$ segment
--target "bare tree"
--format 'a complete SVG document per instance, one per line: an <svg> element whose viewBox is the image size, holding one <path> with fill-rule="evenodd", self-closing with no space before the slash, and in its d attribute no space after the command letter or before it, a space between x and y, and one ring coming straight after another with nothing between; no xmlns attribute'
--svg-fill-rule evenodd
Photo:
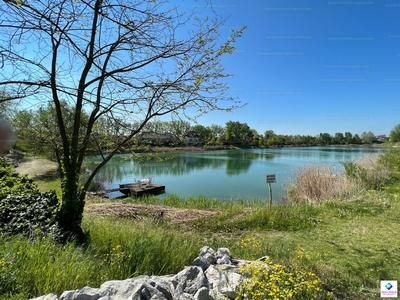
<svg viewBox="0 0 400 300"><path fill-rule="evenodd" d="M227 96L227 86L221 81L228 76L221 64L221 55L233 53L235 49L233 45L244 29L233 31L227 41L218 44L219 37L218 28L226 20L218 19L209 20L197 17L193 14L186 15L166 1L126 0L37 0L33 1L19 0L2 0L0 4L0 87L14 99L26 98L35 103L53 102L57 116L57 126L62 142L61 153L62 187L62 207L59 217L59 224L64 233L81 241L83 237L81 226L85 195L91 181L98 171L153 118L170 114L201 115L213 110L230 110L240 106L239 102ZM124 134L116 138L110 153L101 153L102 160L82 187L78 184L81 169L89 143L96 143L96 134L92 134L100 118L112 119L112 124L118 124L118 120L125 121L119 125L134 124L123 129ZM61 106L61 98L74 107L72 132L67 132L66 119ZM90 118L84 123L80 121L84 112Z"/></svg>

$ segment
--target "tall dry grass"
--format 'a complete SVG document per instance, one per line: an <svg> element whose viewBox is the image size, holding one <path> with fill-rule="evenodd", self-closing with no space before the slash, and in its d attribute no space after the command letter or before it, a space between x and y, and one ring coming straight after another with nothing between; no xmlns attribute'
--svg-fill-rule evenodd
<svg viewBox="0 0 400 300"><path fill-rule="evenodd" d="M348 161L342 163L345 176L349 179L357 183L358 186L363 189L377 189L381 188L383 184L387 181L394 175L393 170L388 163L381 159L381 155L371 154L357 158L352 161Z"/></svg>
<svg viewBox="0 0 400 300"><path fill-rule="evenodd" d="M348 161L342 163L343 169L337 172L335 166L325 166L314 164L310 164L297 168L294 172L294 178L290 179L287 196L287 201L292 202L304 202L317 203L326 200L338 197L342 197L354 194L363 190L378 189L392 176L392 172L389 166L381 162L378 155L367 155Z"/></svg>

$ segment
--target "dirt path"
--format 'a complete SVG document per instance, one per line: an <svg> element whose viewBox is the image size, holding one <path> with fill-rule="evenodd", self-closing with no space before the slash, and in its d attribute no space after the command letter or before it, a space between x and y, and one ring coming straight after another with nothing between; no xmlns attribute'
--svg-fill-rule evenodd
<svg viewBox="0 0 400 300"><path fill-rule="evenodd" d="M51 161L46 159L39 159L41 158L33 159L33 158L19 163L18 167L15 168L16 172L17 172L22 175L27 175L30 177L35 177L44 176L49 173L51 172L55 172L57 169L57 163Z"/></svg>

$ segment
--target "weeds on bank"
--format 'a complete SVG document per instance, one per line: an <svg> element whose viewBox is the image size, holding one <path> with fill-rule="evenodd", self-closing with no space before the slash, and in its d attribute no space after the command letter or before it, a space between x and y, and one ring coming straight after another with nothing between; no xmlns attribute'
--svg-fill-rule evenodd
<svg viewBox="0 0 400 300"><path fill-rule="evenodd" d="M292 231L308 230L316 226L321 221L317 218L321 208L301 203L290 205L276 205L270 207L266 205L250 208L234 207L212 218L195 220L193 223L198 230L209 230L214 232L219 231L226 231L265 230Z"/></svg>
<svg viewBox="0 0 400 300"><path fill-rule="evenodd" d="M107 280L120 280L139 275L156 275L177 273L194 259L202 245L200 241L191 236L172 231L161 226L135 223L125 220L92 218L87 218L84 222L84 229L90 232L90 240L86 246L78 247L74 244L58 245L50 238L39 239L32 241L19 236L5 238L0 236L0 299L7 299L6 295L11 295L8 299L16 299L19 294L24 296L20 299L32 298L50 293L60 294L66 290L80 289L86 286L98 287Z"/></svg>
<svg viewBox="0 0 400 300"><path fill-rule="evenodd" d="M24 294L25 298L37 296L53 292L60 292L66 290L74 289L78 286L83 286L97 281L95 277L97 273L96 266L93 261L84 255L80 249L71 244L60 247L51 238L39 239L35 241L31 241L25 238L16 236L18 237L0 238L1 242L0 251L0 262L4 262L4 267L0 271L0 284L2 293Z"/></svg>
<svg viewBox="0 0 400 300"><path fill-rule="evenodd" d="M148 204L161 205L169 206L179 208L204 209L227 209L238 206L243 207L265 206L265 200L257 199L252 201L250 200L222 200L215 198L209 198L205 196L199 196L195 197L191 196L187 197L181 197L175 194L171 194L164 197L158 197L151 195L146 196L138 198L128 198L124 199L125 202L132 203Z"/></svg>
<svg viewBox="0 0 400 300"><path fill-rule="evenodd" d="M115 267L110 269L106 275L107 278L121 279L130 277L141 274L152 274L156 275L165 274L176 273L181 270L182 266L191 262L189 258L193 259L202 245L201 242L184 234L172 231L168 226L144 223L118 219L109 219L89 218L85 220L84 227L89 230L91 239L88 250L98 257L106 257L106 262Z"/></svg>

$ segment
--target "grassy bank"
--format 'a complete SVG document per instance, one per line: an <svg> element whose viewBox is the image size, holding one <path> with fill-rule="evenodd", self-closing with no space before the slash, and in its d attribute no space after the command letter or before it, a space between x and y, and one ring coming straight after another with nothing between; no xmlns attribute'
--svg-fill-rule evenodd
<svg viewBox="0 0 400 300"><path fill-rule="evenodd" d="M338 299L379 299L380 280L395 280L400 278L400 258L397 233L400 229L400 190L397 175L393 173L390 180L386 180L378 190L362 188L345 195L336 195L317 201L293 201L287 205L278 205L270 207L261 201L255 202L240 201L230 202L220 202L202 197L182 198L172 195L162 199L153 197L141 199L140 203L185 209L193 214L198 209L215 212L206 216L190 218L181 222L172 222L167 218L159 218L139 213L134 217L99 216L86 212L83 224L85 231L90 232L90 239L86 245L78 247L71 244L60 246L47 239L32 241L19 237L0 237L0 299L25 299L49 293L60 293L65 290L81 288L86 285L97 287L106 280L121 279L142 274L165 274L176 273L195 258L203 244L215 248L227 246L235 257L252 260L268 254L273 261L302 270L315 273L321 281L323 289L330 292ZM392 153L386 159L396 171L399 159L398 153ZM92 200L87 203L88 207L104 200ZM127 199L127 204L136 204L139 200Z"/></svg>
<svg viewBox="0 0 400 300"><path fill-rule="evenodd" d="M141 274L165 274L176 273L196 257L201 246L208 245L214 248L228 247L236 258L255 259L265 255L282 264L299 266L303 270L312 271L322 280L325 289L342 299L378 299L380 280L400 279L400 258L397 234L400 229L400 197L383 192L362 192L350 198L325 202L317 206L305 203L270 208L256 204L251 208L247 205L237 204L222 208L220 213L206 220L201 219L177 225L153 220L135 220L94 217L86 214L84 221L84 229L90 232L90 242L83 247L68 245L60 247L47 238L31 242L21 237L1 238L0 255L0 285L5 293L0 299L23 299L52 292L60 294L64 290L80 288L86 285L97 287L106 280L122 279Z"/></svg>

